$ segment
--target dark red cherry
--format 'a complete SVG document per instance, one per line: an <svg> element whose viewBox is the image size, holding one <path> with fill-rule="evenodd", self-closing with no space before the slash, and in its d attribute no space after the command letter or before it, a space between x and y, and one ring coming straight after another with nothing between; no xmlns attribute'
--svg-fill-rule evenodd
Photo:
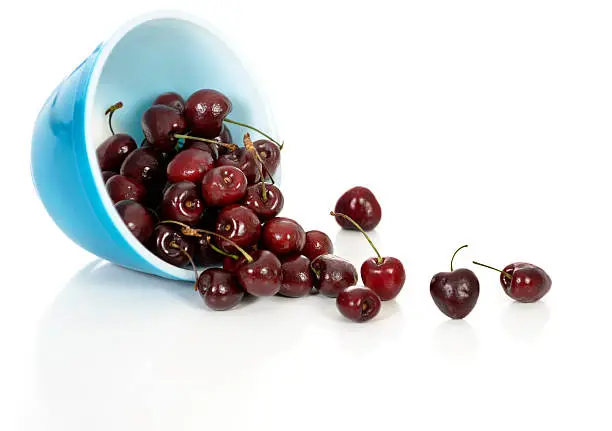
<svg viewBox="0 0 612 431"><path fill-rule="evenodd" d="M152 104L153 105L163 105L171 107L182 113L184 110L185 102L182 96L175 92L165 92L158 96Z"/></svg>
<svg viewBox="0 0 612 431"><path fill-rule="evenodd" d="M202 272L199 277L197 283L197 289L205 303L208 307L214 310L221 311L228 310L234 307L240 303L244 296L244 291L238 282L234 274L224 270L216 268L209 268Z"/></svg>
<svg viewBox="0 0 612 431"><path fill-rule="evenodd" d="M216 90L208 89L204 89L195 92L186 101L184 113L187 123L193 134L204 138L213 139L221 134L223 127L223 121L232 109L231 101L224 95Z"/></svg>
<svg viewBox="0 0 612 431"><path fill-rule="evenodd" d="M242 205L235 204L223 208L219 213L216 226L216 232L226 238L232 241L241 247L246 248L254 245L258 243L261 232L261 227L259 219L253 211ZM226 252L231 253L237 252L236 248L227 241L217 238L216 242L219 248Z"/></svg>
<svg viewBox="0 0 612 431"><path fill-rule="evenodd" d="M350 287L340 292L337 297L336 301L337 307L341 314L348 319L357 322L364 322L372 319L379 313L381 306L381 301L374 291L366 287Z"/></svg>
<svg viewBox="0 0 612 431"><path fill-rule="evenodd" d="M239 148L234 151L220 156L219 157L216 163L217 166L233 166L238 168L243 171L249 184L254 184L260 181L261 177L259 167L260 163L256 159L252 152L247 151L243 148Z"/></svg>
<svg viewBox="0 0 612 431"><path fill-rule="evenodd" d="M373 193L368 189L364 187L354 187L343 194L337 202L334 211L337 213L342 213L347 215L357 222L364 230L368 231L374 229L379 223L381 219L381 207ZM356 230L355 226L347 220L341 217L336 217L336 220L343 229Z"/></svg>
<svg viewBox="0 0 612 431"><path fill-rule="evenodd" d="M117 173L112 171L102 171L102 178L105 185L106 183L112 176L117 175Z"/></svg>
<svg viewBox="0 0 612 431"><path fill-rule="evenodd" d="M322 255L314 259L311 263L311 267L316 277L315 287L324 295L330 297L337 297L339 293L348 287L353 286L358 282L358 275L354 266L348 261L337 256L328 254L329 255Z"/></svg>
<svg viewBox="0 0 612 431"><path fill-rule="evenodd" d="M143 185L134 179L120 175L115 175L106 182L106 189L113 203L125 200L131 200L141 202L145 199L147 191Z"/></svg>
<svg viewBox="0 0 612 431"><path fill-rule="evenodd" d="M188 239L171 226L160 224L154 228L154 234L151 239L150 249L159 257L163 260L178 267L183 267L190 263L188 256L193 256L194 250L193 245L189 239Z"/></svg>
<svg viewBox="0 0 612 431"><path fill-rule="evenodd" d="M401 261L394 257L372 257L363 262L361 269L361 277L363 284L371 289L384 301L394 299L401 291L406 279L405 270Z"/></svg>
<svg viewBox="0 0 612 431"><path fill-rule="evenodd" d="M136 180L143 184L146 188L155 187L161 187L165 182L165 164L161 155L156 151L150 148L139 148L131 153L125 160L122 165L120 170L120 174Z"/></svg>
<svg viewBox="0 0 612 431"><path fill-rule="evenodd" d="M263 248L268 250L277 255L290 254L300 254L305 244L305 233L301 225L292 219L281 217L275 217L264 224L261 234Z"/></svg>
<svg viewBox="0 0 612 431"><path fill-rule="evenodd" d="M511 298L519 302L528 303L538 301L548 293L551 287L552 283L551 279L547 273L539 267L529 263L517 262L506 266L503 271L512 277L511 279L504 274L500 274L500 282L506 294Z"/></svg>
<svg viewBox="0 0 612 431"><path fill-rule="evenodd" d="M284 197L280 190L274 185L266 183L262 186L262 182L252 185L247 188L246 195L244 202L245 206L255 212L261 221L264 222L277 216L281 211L284 205ZM264 185L265 187L265 197L263 190Z"/></svg>
<svg viewBox="0 0 612 431"><path fill-rule="evenodd" d="M245 197L247 186L247 180L245 175L240 169L230 166L222 166L213 169L207 172L202 180L202 196L207 206L215 206L222 207L239 202Z"/></svg>
<svg viewBox="0 0 612 431"><path fill-rule="evenodd" d="M194 245L195 249L193 258L197 266L216 266L222 263L224 256L212 248L210 243L214 241L210 236L204 234L200 237L194 238Z"/></svg>
<svg viewBox="0 0 612 431"><path fill-rule="evenodd" d="M175 134L183 134L186 130L186 123L182 113L174 108L164 105L153 105L144 112L141 119L141 126L146 139L152 146L161 151L172 151L176 145L177 141Z"/></svg>
<svg viewBox="0 0 612 431"><path fill-rule="evenodd" d="M199 194L199 187L195 184L187 181L183 181L171 185L166 189L163 195L161 207L161 217L165 220L174 220L191 225L195 225L200 219L204 211L204 207Z"/></svg>
<svg viewBox="0 0 612 431"><path fill-rule="evenodd" d="M296 298L308 295L312 290L314 286L314 279L310 267L310 260L306 257L302 255L287 256L281 260L282 268L282 282L279 293L284 296Z"/></svg>
<svg viewBox="0 0 612 431"><path fill-rule="evenodd" d="M281 288L282 272L281 263L277 257L272 253L266 250L258 250L252 254L253 261L245 263L238 268L236 272L240 285L249 293L255 296L271 296L277 294Z"/></svg>
<svg viewBox="0 0 612 431"><path fill-rule="evenodd" d="M153 232L154 223L154 219L150 212L138 202L129 200L126 200L115 203L115 208L128 228L139 241L143 243L149 239Z"/></svg>
<svg viewBox="0 0 612 431"><path fill-rule="evenodd" d="M109 171L118 172L127 156L132 152L138 148L137 144L131 136L123 133L119 133L111 136L104 141L96 150L97 159L101 170L104 171Z"/></svg>
<svg viewBox="0 0 612 431"><path fill-rule="evenodd" d="M193 148L179 152L169 163L166 171L168 180L172 182L189 181L193 183L200 183L205 174L213 168L215 163L212 154L198 149Z"/></svg>
<svg viewBox="0 0 612 431"><path fill-rule="evenodd" d="M333 254L334 249L333 244L328 235L323 232L316 230L312 230L307 232L306 231L305 244L301 254L305 255L308 259L313 260L320 255L329 254Z"/></svg>
<svg viewBox="0 0 612 431"><path fill-rule="evenodd" d="M265 166L271 175L274 175L278 168L280 164L281 152L279 146L272 142L264 139L265 140L258 140L254 142L255 148L263 161Z"/></svg>

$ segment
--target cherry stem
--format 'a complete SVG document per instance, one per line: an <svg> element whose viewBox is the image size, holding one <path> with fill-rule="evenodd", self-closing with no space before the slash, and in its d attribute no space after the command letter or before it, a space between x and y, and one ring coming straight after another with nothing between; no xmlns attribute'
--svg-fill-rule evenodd
<svg viewBox="0 0 612 431"><path fill-rule="evenodd" d="M318 256L310 262L310 268L316 276L318 280L320 277L320 271L316 270L313 266L314 262L319 259L322 255Z"/></svg>
<svg viewBox="0 0 612 431"><path fill-rule="evenodd" d="M233 259L234 260L238 260L239 258L238 256L230 253L228 253L215 246L212 242L209 241L209 246L216 252L222 255Z"/></svg>
<svg viewBox="0 0 612 431"><path fill-rule="evenodd" d="M460 247L454 252L454 253L451 259L450 267L450 271L453 272L453 265L454 259L457 254L461 249L469 247L467 246L469 245L464 245Z"/></svg>
<svg viewBox="0 0 612 431"><path fill-rule="evenodd" d="M504 271L491 266L474 261L472 263L486 268L491 269L498 272L502 274L511 280L512 280L513 277L511 275Z"/></svg>
<svg viewBox="0 0 612 431"><path fill-rule="evenodd" d="M215 232L210 231L203 229L195 229L183 223L173 220L165 220L158 223L161 224L174 224L178 225L182 227L181 233L187 236L191 236L202 237L201 233L214 236L224 240L228 242L236 248L245 258L251 264L254 260L245 250L233 241Z"/></svg>
<svg viewBox="0 0 612 431"><path fill-rule="evenodd" d="M383 263L383 259L381 255L366 232L362 228L359 224L350 217L342 213L338 213L331 210L330 215L335 216L339 216L344 218L354 225L365 237L377 255L377 262L379 266Z"/></svg>
<svg viewBox="0 0 612 431"><path fill-rule="evenodd" d="M115 111L122 108L124 104L120 101L112 105L105 111L105 115L109 116L108 120L109 128L111 132L112 135L115 135L114 128L113 130L112 123L112 118Z"/></svg>
<svg viewBox="0 0 612 431"><path fill-rule="evenodd" d="M179 139L181 138L187 140L187 139L200 141L203 142L210 143L222 146L229 149L230 151L234 151L239 147L235 144L233 144L217 141L218 140L209 139L193 136L181 134L174 134L174 137Z"/></svg>
<svg viewBox="0 0 612 431"><path fill-rule="evenodd" d="M272 176L265 163L257 151L250 137L250 135L247 131L243 137L243 142L245 149L253 154L256 159L260 162L261 166L258 165L258 169L259 169L262 180L262 182L265 181L265 177L262 171L262 167L265 170L272 184L275 184L274 178Z"/></svg>
<svg viewBox="0 0 612 431"><path fill-rule="evenodd" d="M226 118L223 121L228 123L237 125L248 128L259 133L271 141L278 145L281 151L285 143L281 144L279 143L274 139L267 134L260 130L250 125L233 120Z"/></svg>
<svg viewBox="0 0 612 431"><path fill-rule="evenodd" d="M191 256L184 250L174 241L171 241L169 245L172 248L174 248L178 250L187 257L194 271L195 275L194 291L195 290L197 290L197 284L199 276L197 270L196 266Z"/></svg>

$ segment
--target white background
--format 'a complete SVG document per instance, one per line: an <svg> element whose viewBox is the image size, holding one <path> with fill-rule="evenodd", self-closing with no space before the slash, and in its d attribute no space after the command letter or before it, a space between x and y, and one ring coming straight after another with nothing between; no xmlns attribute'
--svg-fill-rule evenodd
<svg viewBox="0 0 612 431"><path fill-rule="evenodd" d="M2 95L0 106L2 149L0 211L2 234L0 321L0 430L145 430L480 429L484 430L608 429L612 357L610 350L610 239L610 147L612 140L612 6L609 1L406 1L345 2L209 1L99 1L10 1L0 15ZM287 146L283 154L285 215L299 219L306 229L323 229L335 240L337 253L359 263L373 253L358 234L341 233L328 213L343 190L355 185L370 186L383 206L383 221L373 236L382 252L402 259L409 275L397 303L385 303L380 317L358 326L340 318L333 301L319 296L296 300L264 299L225 314L208 311L187 284L157 279L104 264L69 241L53 224L36 197L29 174L30 137L35 115L53 87L121 23L139 13L170 6L200 14L228 34L256 69L271 100ZM453 250L465 242L471 246L457 256L456 267L476 259L500 266L522 259L544 267L554 280L552 290L540 304L513 304L500 289L496 273L477 269L482 288L478 305L465 321L451 322L433 305L427 288L433 273L446 270Z"/></svg>

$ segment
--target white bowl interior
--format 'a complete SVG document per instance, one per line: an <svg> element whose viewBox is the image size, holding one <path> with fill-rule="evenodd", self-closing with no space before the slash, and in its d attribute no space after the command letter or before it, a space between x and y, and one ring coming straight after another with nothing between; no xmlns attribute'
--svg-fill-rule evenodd
<svg viewBox="0 0 612 431"><path fill-rule="evenodd" d="M195 91L202 88L211 88L221 91L229 97L233 104L232 119L256 125L272 133L276 133L268 103L262 98L259 88L235 52L210 30L210 26L180 13L157 13L142 17L126 24L105 44L91 76L87 94L86 111L86 137L89 160L93 167L97 168L96 149L110 134L105 111L109 106L119 101L123 102L124 108L114 113L113 124L115 132L129 133L139 143L143 137L140 124L141 114L161 92L176 91L186 99ZM147 250L129 231L115 210L107 194L100 174L96 181L106 209L119 229L138 253L164 272L178 278L189 280L194 278L193 272L166 263ZM243 130L232 125L231 130L235 142L239 143Z"/></svg>

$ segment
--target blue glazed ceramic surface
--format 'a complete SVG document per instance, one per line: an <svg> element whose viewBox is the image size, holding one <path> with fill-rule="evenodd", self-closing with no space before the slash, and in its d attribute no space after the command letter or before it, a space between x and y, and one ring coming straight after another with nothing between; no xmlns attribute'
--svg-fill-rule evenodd
<svg viewBox="0 0 612 431"><path fill-rule="evenodd" d="M42 108L35 124L32 143L31 166L33 179L40 198L50 215L63 232L83 248L96 255L124 267L173 279L194 280L193 272L170 265L155 256L134 238L120 218L106 193L94 150L110 134L104 113L107 107L121 100L125 107L113 116L115 130L131 134L138 143L141 139L140 115L159 93L172 90L187 96L199 88L213 88L221 91L231 98L234 108L230 118L257 125L275 135L276 129L267 103L260 93L260 88L237 55L205 24L179 12L163 12L144 16L127 23L108 41L102 44L58 86ZM236 142L244 131L236 126L230 128Z"/></svg>

